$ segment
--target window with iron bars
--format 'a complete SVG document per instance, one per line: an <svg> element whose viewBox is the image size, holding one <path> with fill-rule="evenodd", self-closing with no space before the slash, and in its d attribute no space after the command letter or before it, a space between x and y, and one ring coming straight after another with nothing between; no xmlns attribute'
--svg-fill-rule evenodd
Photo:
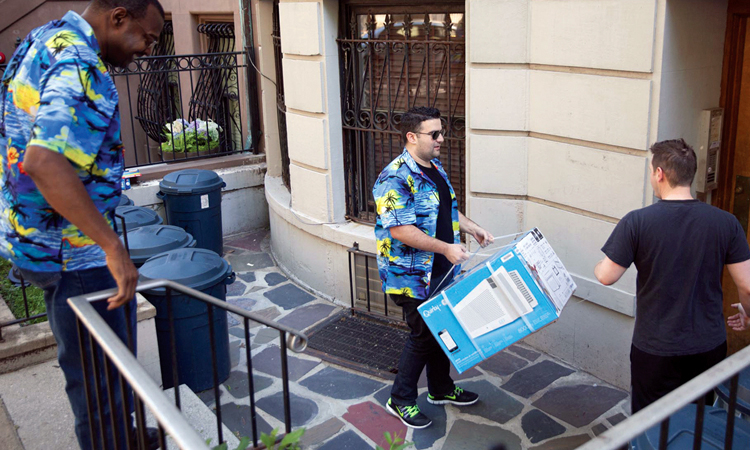
<svg viewBox="0 0 750 450"><path fill-rule="evenodd" d="M279 142L282 166L282 178L284 185L291 190L289 169L290 161L288 151L288 145L286 119L286 111L283 80L283 54L281 46L279 6L279 1L275 0L273 6L273 28L272 37L274 46L277 104L277 116L279 135Z"/></svg>
<svg viewBox="0 0 750 450"><path fill-rule="evenodd" d="M405 6L403 2L366 3L356 0L342 3L342 22L339 42L342 88L342 112L347 202L347 215L351 220L373 223L377 217L371 190L381 170L404 150L399 127L401 117L410 107L427 106L439 108L445 133L440 158L458 198L459 209L465 210L465 27L464 2L415 2Z"/></svg>

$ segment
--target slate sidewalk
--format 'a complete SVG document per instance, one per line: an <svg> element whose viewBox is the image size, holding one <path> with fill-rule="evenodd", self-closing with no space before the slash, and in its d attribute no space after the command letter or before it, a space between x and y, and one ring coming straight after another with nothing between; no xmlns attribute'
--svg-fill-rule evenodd
<svg viewBox="0 0 750 450"><path fill-rule="evenodd" d="M426 402L426 381L421 379L419 405L434 421L431 427L421 430L408 429L382 408L390 393L391 381L363 374L325 362L308 354L288 353L293 427L304 426L303 448L317 450L372 450L376 444L387 448L382 432L389 431L414 442L417 449L476 450L495 449L501 442L508 449L573 449L624 419L629 411L628 394L551 357L522 345L515 345L455 378L462 387L480 393L480 403L464 408L435 406ZM306 291L286 277L275 264L269 250L269 230L227 238L225 256L237 274L237 281L228 287L228 302L303 331L343 309ZM75 448L71 412L63 388L62 375L55 360L0 376L0 398L5 401L10 418L0 430L0 437L15 427L25 448ZM282 382L280 376L279 336L277 331L257 326L251 329L251 346L258 428L264 433L283 426ZM250 436L250 413L243 330L236 318L230 317L230 353L232 370L221 388L222 420L237 435ZM198 395L207 404L213 407L214 395L210 390Z"/></svg>
<svg viewBox="0 0 750 450"><path fill-rule="evenodd" d="M434 422L431 427L421 430L408 429L382 408L390 393L391 381L355 372L305 354L290 353L289 362L292 419L293 427L304 426L307 430L303 440L304 448L332 450L371 449L377 444L386 447L382 432L397 433L414 442L417 449L490 449L501 443L508 449L573 449L625 419L629 408L628 394L549 356L522 345L515 345L461 375L453 374L461 387L480 393L480 403L464 408L435 406L427 403L424 373L420 385L419 405ZM288 279L276 266L270 253L268 231L264 230L226 240L225 256L238 275L237 280L228 290L228 301L294 328L304 330L338 312L341 308L313 295ZM259 430L267 432L276 427L284 428L279 367L278 331L256 327L251 332L255 392ZM232 369L229 380L223 384L221 399L223 420L231 430L242 435L249 435L249 393L247 380L243 329L233 316L230 320L230 342ZM209 406L215 406L213 394L208 392L201 396Z"/></svg>

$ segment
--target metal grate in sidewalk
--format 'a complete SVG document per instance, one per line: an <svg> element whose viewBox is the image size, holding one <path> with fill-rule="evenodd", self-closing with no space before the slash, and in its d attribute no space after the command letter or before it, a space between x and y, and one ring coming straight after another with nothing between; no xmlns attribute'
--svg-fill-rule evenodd
<svg viewBox="0 0 750 450"><path fill-rule="evenodd" d="M408 330L388 322L357 313L353 315L348 311L343 311L337 315L308 331L308 352L312 353L324 360L384 378L392 378L397 371L398 361L409 333Z"/></svg>

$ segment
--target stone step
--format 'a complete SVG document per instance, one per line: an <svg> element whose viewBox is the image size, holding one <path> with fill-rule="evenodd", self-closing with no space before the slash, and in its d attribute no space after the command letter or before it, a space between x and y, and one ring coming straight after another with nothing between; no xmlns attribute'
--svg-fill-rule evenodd
<svg viewBox="0 0 750 450"><path fill-rule="evenodd" d="M216 422L216 416L212 410L202 401L198 397L190 388L183 384L179 386L180 390L181 409L182 414L188 422L192 428L196 430L201 437L206 440L210 439L209 449L219 444ZM223 439L228 443L228 449L234 449L238 447L240 441L226 426L222 424ZM157 427L157 421L146 407L147 423L147 427ZM167 435L167 446L168 450L178 450L177 444ZM165 395L174 403L174 387L164 391Z"/></svg>

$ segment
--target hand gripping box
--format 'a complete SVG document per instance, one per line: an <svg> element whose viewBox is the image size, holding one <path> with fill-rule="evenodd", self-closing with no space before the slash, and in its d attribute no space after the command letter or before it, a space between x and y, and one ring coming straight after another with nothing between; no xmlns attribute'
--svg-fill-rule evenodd
<svg viewBox="0 0 750 450"><path fill-rule="evenodd" d="M484 261L459 276L445 289L435 297L419 305L418 310L443 350L460 373L557 319L566 303L577 287L575 283L541 232L536 228L521 235L512 242L493 253Z"/></svg>

